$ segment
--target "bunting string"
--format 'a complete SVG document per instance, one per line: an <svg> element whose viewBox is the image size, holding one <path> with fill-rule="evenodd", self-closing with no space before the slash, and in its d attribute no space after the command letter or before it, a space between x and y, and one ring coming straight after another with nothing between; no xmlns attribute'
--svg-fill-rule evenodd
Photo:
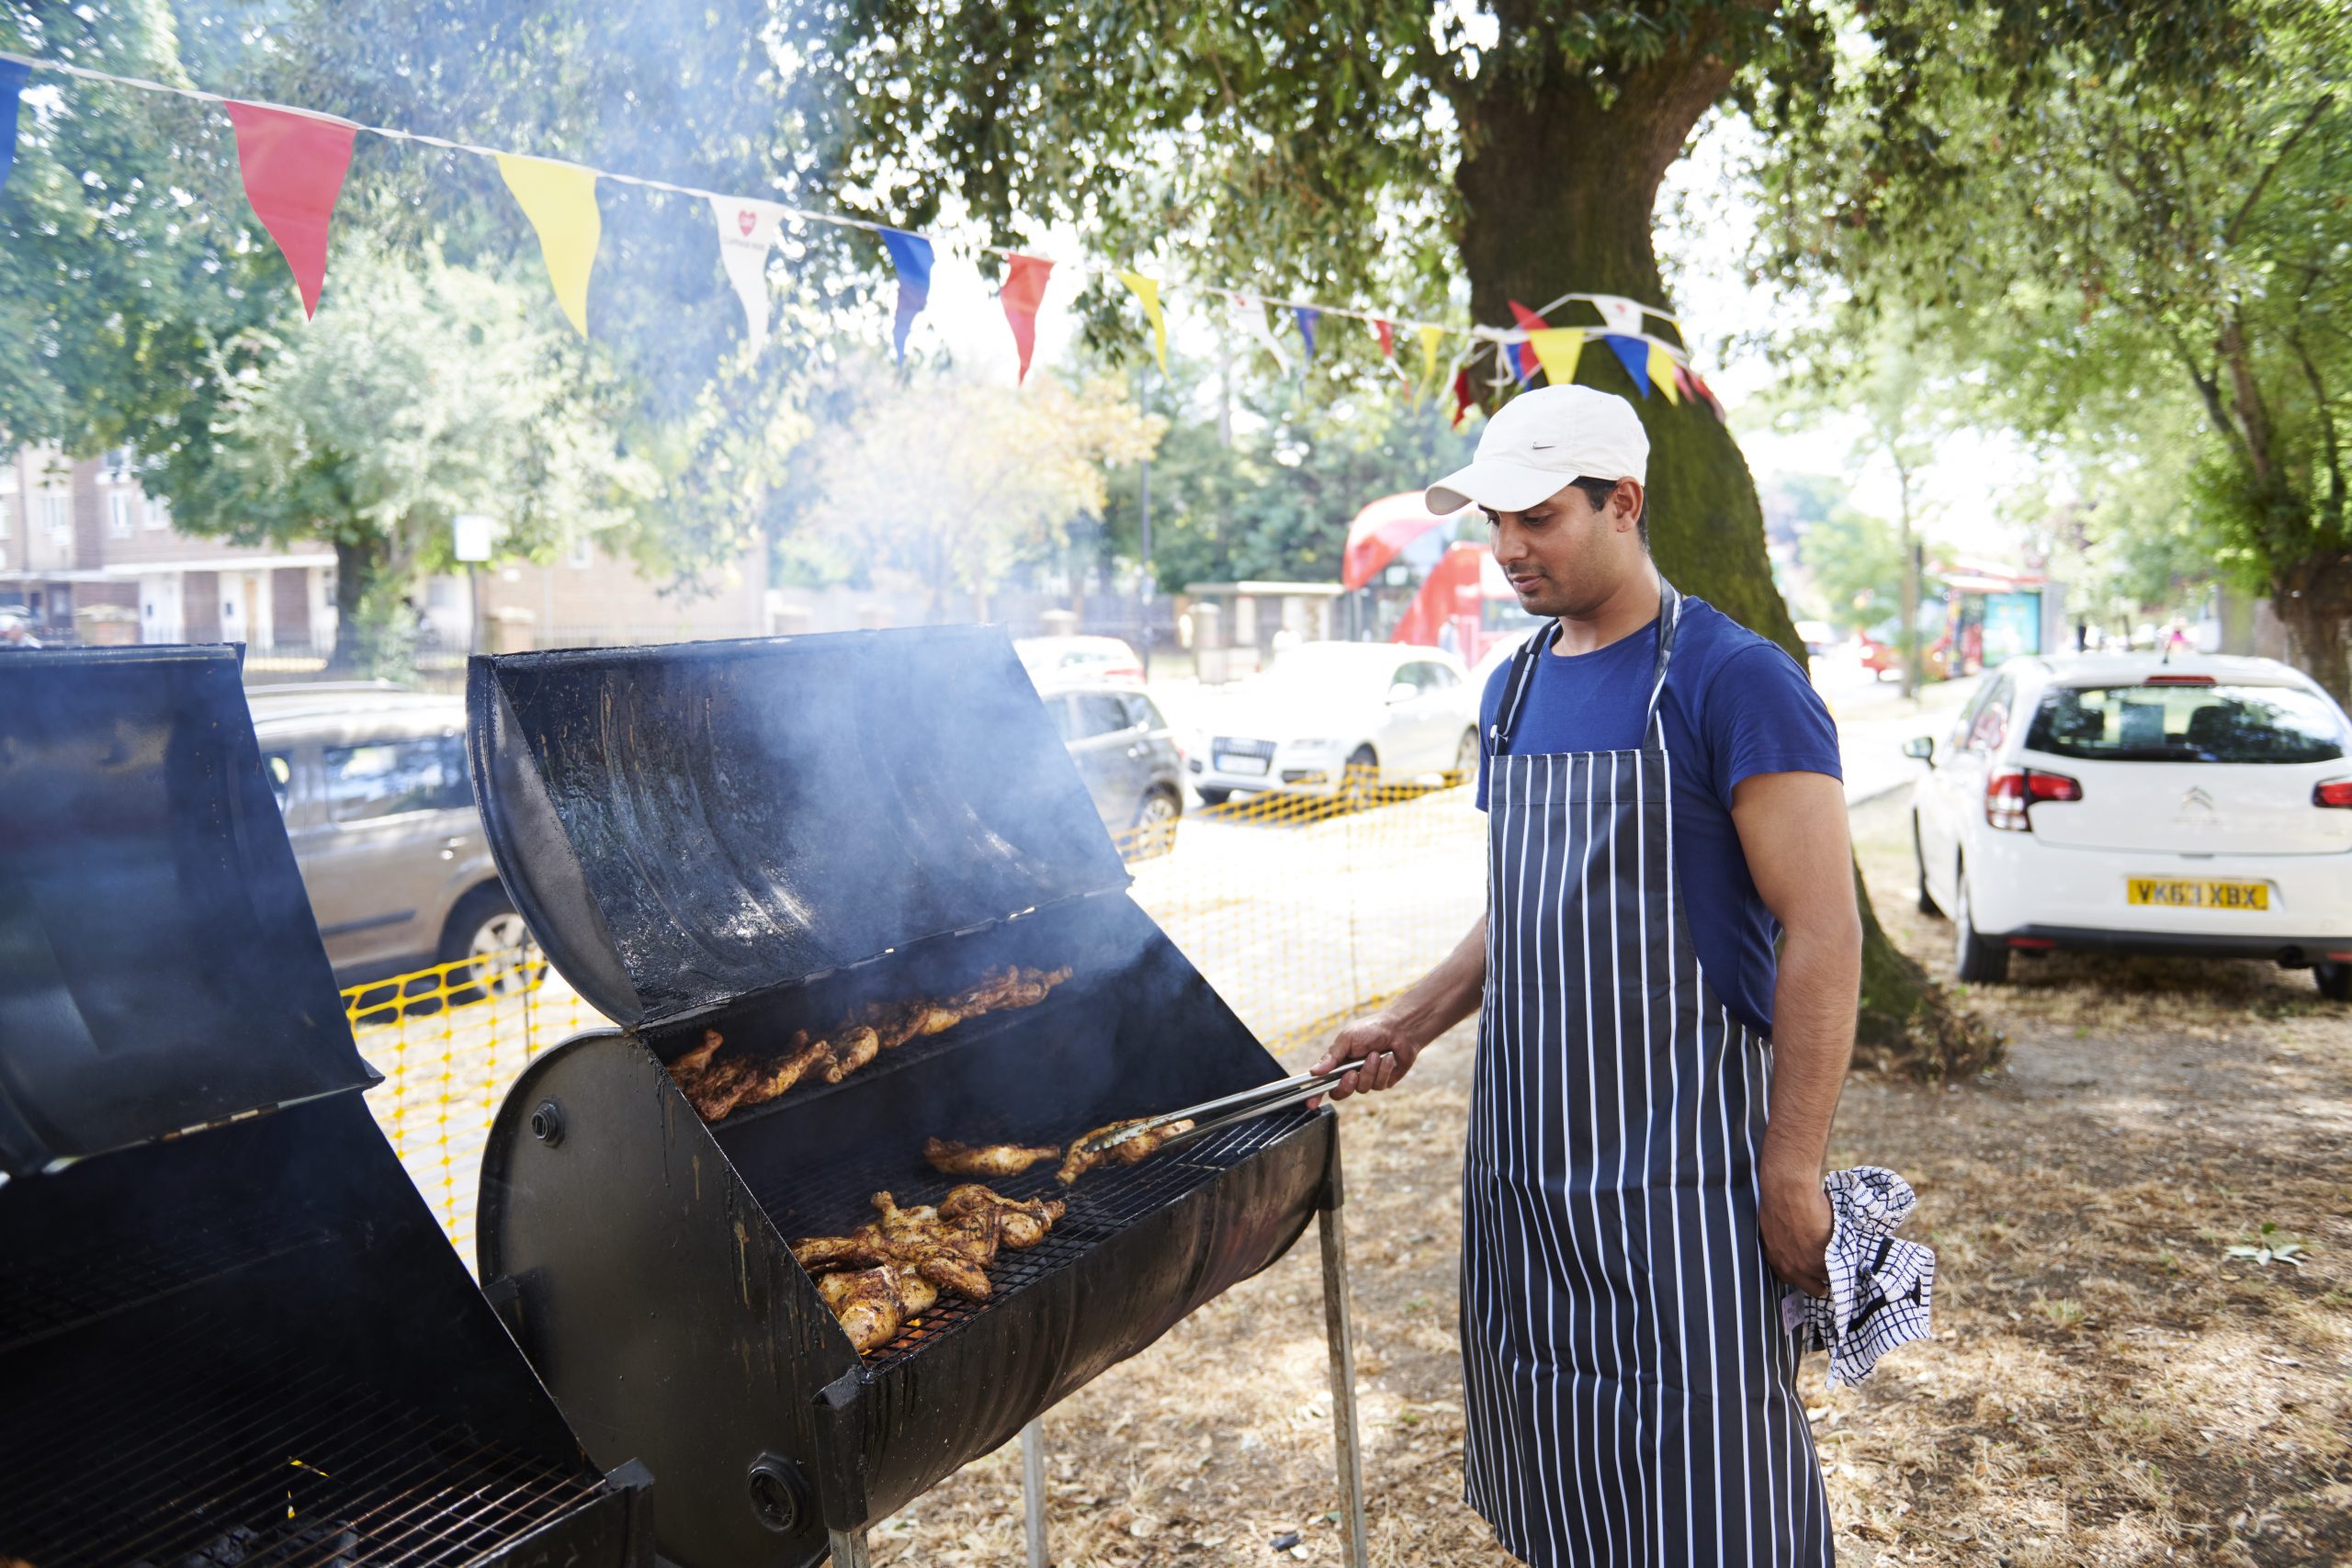
<svg viewBox="0 0 2352 1568"><path fill-rule="evenodd" d="M1555 385L1567 380L1583 348L1597 338L1613 350L1643 392L1695 397L1722 418L1722 406L1690 366L1686 349L1645 331L1649 316L1683 330L1673 314L1623 297L1581 291L1566 293L1532 312L1513 301L1514 326L1462 325L1197 282L1173 283L1093 257L1061 263L1002 245L956 243L870 220L356 120L305 107L250 99L0 50L0 183L13 162L17 98L32 71L183 99L220 107L233 122L248 198L290 266L307 315L315 310L324 273L327 227L350 160L352 141L360 134L492 160L535 231L560 310L585 336L588 288L602 228L594 187L603 181L687 197L707 206L719 234L722 265L744 305L748 335L756 347L769 335L764 264L786 220L865 231L883 243L899 277L892 344L901 361L910 325L926 305L936 247L996 257L1007 264L1000 293L1025 378L1047 273L1059 265L1083 276L1114 277L1135 295L1145 310L1163 373L1167 363L1163 289L1226 299L1228 318L1287 370L1290 359L1264 319L1267 310L1288 312L1310 362L1317 356L1317 328L1324 316L1363 321L1376 332L1384 359L1395 365L1396 331L1410 331L1421 344L1421 375L1397 374L1417 405L1449 381L1455 394L1457 423L1467 407L1468 368L1482 351L1495 355L1500 385L1527 384L1538 369ZM1601 318L1601 329L1548 326L1547 313L1574 301L1592 306ZM1465 339L1448 377L1440 376L1442 344Z"/></svg>

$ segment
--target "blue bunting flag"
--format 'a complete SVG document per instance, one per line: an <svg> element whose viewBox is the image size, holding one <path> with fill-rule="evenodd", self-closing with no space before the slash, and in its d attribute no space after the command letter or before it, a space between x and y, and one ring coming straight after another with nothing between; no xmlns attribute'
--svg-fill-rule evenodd
<svg viewBox="0 0 2352 1568"><path fill-rule="evenodd" d="M885 228L880 234L896 269L899 285L893 331L894 350L899 363L903 364L905 345L912 322L926 306L935 254L930 241L919 235Z"/></svg>

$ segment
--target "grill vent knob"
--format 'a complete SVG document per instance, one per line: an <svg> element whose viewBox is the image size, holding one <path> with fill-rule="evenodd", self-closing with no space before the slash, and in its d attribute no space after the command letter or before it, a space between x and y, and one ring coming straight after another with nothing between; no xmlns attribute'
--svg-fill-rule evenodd
<svg viewBox="0 0 2352 1568"><path fill-rule="evenodd" d="M541 1102L530 1114L528 1125L533 1136L551 1148L560 1144L564 1134L564 1118L560 1105L551 1099Z"/></svg>
<svg viewBox="0 0 2352 1568"><path fill-rule="evenodd" d="M763 1527L780 1535L797 1532L809 1517L810 1504L808 1485L799 1465L792 1460L763 1451L748 1470L748 1485L752 1509Z"/></svg>

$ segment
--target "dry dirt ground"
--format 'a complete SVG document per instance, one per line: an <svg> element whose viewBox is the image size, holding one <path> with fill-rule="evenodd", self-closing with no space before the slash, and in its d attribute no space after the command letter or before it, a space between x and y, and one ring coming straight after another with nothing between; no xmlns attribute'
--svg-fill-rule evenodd
<svg viewBox="0 0 2352 1568"><path fill-rule="evenodd" d="M1858 1077L1844 1096L1831 1157L1885 1164L1908 1176L1921 1201L1908 1231L1938 1249L1937 1341L1899 1350L1860 1389L1827 1390L1813 1356L1802 1385L1829 1480L1841 1563L2322 1563L2352 1560L2352 1010L2320 1001L2308 976L2259 965L2056 957L2016 965L2016 983L1965 998L2008 1042L2005 1063L1977 1081L1946 1088ZM1052 1557L1057 1565L1340 1562L1317 1249L1313 1238L1046 1416ZM1463 1427L1455 1324L1458 1182L1471 1041L1460 1032L1430 1053L1404 1089L1345 1107L1348 1208L1374 1563L1458 1567L1510 1562L1460 1500ZM874 1533L876 1562L910 1565L1021 1562L1020 1464L1012 1447L972 1466ZM1878 909L1897 941L1949 983L1948 925L1913 913L1907 830L1899 801L1862 808L1855 824ZM2266 1266L2227 1252L2266 1236L2305 1250Z"/></svg>

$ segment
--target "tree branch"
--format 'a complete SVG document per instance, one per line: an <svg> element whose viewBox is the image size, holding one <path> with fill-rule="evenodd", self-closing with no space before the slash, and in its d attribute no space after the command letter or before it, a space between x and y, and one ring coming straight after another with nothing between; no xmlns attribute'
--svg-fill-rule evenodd
<svg viewBox="0 0 2352 1568"><path fill-rule="evenodd" d="M2314 398L2320 426L2324 457L2329 478L2326 509L2329 533L2341 536L2346 514L2346 488L2336 431L2334 410L2322 376L2299 331L2290 334L2288 340L2301 364Z"/></svg>
<svg viewBox="0 0 2352 1568"><path fill-rule="evenodd" d="M2333 104L2334 94L2323 95L2312 106L2310 111L2280 147L2278 152L2258 176L2224 231L2224 243L2234 243L2244 224L2278 171L2300 141Z"/></svg>

